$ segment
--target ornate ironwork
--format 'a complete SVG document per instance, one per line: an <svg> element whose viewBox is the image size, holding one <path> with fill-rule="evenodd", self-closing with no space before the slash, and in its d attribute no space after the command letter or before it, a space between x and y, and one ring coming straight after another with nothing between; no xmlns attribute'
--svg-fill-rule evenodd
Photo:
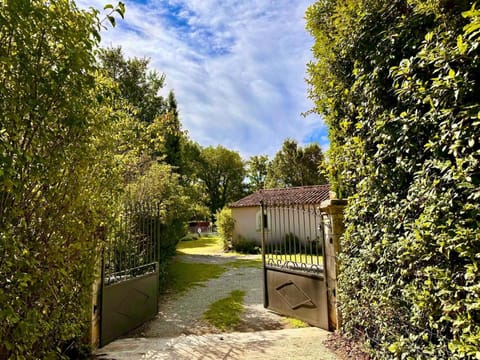
<svg viewBox="0 0 480 360"><path fill-rule="evenodd" d="M264 217L267 223L263 225L264 238L265 264L272 267L294 269L317 274L323 272L323 244L324 240L323 227L323 220L318 206L310 205L288 204L271 204L263 203L262 210L265 215Z"/></svg>

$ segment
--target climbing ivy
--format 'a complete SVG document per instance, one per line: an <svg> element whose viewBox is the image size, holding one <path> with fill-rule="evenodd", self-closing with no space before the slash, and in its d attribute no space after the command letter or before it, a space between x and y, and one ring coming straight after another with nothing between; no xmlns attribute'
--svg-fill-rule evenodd
<svg viewBox="0 0 480 360"><path fill-rule="evenodd" d="M366 342L375 358L463 359L480 357L480 227L480 147L478 136L480 129L479 47L480 43L480 12L473 1L421 0L349 0L341 2L325 0L314 3L307 11L307 27L316 40L313 49L316 61L309 64L310 95L315 102L315 110L322 114L329 126L331 142L329 172L332 185L339 195L350 198L345 216L347 228L342 246L339 301L343 315L345 333Z"/></svg>

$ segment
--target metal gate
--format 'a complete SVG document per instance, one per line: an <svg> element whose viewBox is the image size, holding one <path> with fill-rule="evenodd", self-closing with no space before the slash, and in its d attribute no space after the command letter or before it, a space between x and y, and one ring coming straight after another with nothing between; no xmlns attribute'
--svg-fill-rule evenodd
<svg viewBox="0 0 480 360"><path fill-rule="evenodd" d="M262 253L264 276L264 306L278 313L300 319L310 324L329 330L327 290L325 275L325 260L324 256L325 240L322 214L317 206L311 205L270 203L263 201L261 205Z"/></svg>
<svg viewBox="0 0 480 360"><path fill-rule="evenodd" d="M108 241L104 249L102 264L101 314L100 335L100 346L103 346L152 318L158 313L159 267L161 239L160 205L151 203L128 204L117 220L115 230Z"/></svg>

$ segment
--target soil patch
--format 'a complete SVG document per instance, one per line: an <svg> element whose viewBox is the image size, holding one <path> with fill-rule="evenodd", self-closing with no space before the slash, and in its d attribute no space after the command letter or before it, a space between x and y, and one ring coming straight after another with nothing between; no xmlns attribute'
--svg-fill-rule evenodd
<svg viewBox="0 0 480 360"><path fill-rule="evenodd" d="M327 348L333 351L343 360L348 360L352 359L357 360L370 360L369 355L362 351L361 346L357 343L344 337L338 333L330 333L324 343Z"/></svg>

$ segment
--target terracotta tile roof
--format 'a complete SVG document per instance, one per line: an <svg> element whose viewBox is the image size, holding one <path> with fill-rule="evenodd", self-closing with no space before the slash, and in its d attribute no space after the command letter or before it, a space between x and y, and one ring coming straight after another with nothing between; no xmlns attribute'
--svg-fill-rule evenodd
<svg viewBox="0 0 480 360"><path fill-rule="evenodd" d="M258 191L239 200L230 205L231 208L260 206L262 199L265 203L286 204L318 204L323 201L329 199L330 185L312 185L314 186L293 187L287 188L267 189Z"/></svg>

